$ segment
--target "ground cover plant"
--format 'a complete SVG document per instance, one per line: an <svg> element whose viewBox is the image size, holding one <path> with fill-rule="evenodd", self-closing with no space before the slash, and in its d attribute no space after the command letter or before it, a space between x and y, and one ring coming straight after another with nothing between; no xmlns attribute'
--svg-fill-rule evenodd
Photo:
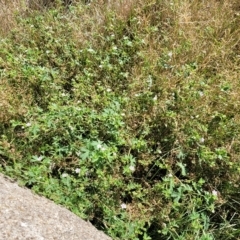
<svg viewBox="0 0 240 240"><path fill-rule="evenodd" d="M163 0L93 1L73 1L69 5L60 1L38 2L33 6L17 1L0 1L1 18L0 67L0 170L36 192L65 206L82 218L87 219L114 239L144 240L171 239L207 240L218 239L240 239L240 197L239 193L240 153L240 117L239 46L240 6L238 1L197 0L167 1Z"/></svg>

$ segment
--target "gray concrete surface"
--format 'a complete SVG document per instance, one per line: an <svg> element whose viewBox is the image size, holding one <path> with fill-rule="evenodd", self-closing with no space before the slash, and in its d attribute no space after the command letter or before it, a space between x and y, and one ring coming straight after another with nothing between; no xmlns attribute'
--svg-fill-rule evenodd
<svg viewBox="0 0 240 240"><path fill-rule="evenodd" d="M17 183L12 181L1 174L0 175L0 239L3 240L75 240L111 240L111 238L107 236L102 232L98 230L88 222L84 221L66 209L45 198L32 193L29 189L22 188L17 185Z"/></svg>

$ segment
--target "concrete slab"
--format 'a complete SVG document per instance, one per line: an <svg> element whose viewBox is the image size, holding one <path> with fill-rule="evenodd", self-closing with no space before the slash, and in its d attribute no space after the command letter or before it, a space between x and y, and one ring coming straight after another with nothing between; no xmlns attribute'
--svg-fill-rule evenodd
<svg viewBox="0 0 240 240"><path fill-rule="evenodd" d="M107 236L102 232L96 229L94 226L78 217L68 210L43 197L37 195L33 193L28 189L19 187L17 183L6 177L0 174L0 239L3 240L111 240L111 238Z"/></svg>

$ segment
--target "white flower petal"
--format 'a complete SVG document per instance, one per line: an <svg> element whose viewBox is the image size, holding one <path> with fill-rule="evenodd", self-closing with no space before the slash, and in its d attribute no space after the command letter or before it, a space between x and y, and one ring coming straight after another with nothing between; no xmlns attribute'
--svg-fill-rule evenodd
<svg viewBox="0 0 240 240"><path fill-rule="evenodd" d="M62 176L64 178L65 178L69 175L67 173L63 173Z"/></svg>
<svg viewBox="0 0 240 240"><path fill-rule="evenodd" d="M135 171L135 167L133 166L131 166L129 167L130 171L134 172Z"/></svg>
<svg viewBox="0 0 240 240"><path fill-rule="evenodd" d="M127 207L128 206L124 203L122 203L121 206L122 209L126 209Z"/></svg>
<svg viewBox="0 0 240 240"><path fill-rule="evenodd" d="M213 190L212 193L212 195L217 197L218 196L218 192L215 190Z"/></svg>

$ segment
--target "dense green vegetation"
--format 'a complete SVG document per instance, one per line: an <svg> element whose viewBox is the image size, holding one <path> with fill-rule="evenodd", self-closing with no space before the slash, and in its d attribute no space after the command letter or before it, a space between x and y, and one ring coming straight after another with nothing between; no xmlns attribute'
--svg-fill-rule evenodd
<svg viewBox="0 0 240 240"><path fill-rule="evenodd" d="M240 40L240 14L238 1L194 0L171 1L165 0L130 0L104 3L94 1L87 5L78 0L68 7L57 4L46 8L30 9L19 1L9 2L8 19L2 13L0 52L0 171L18 180L21 184L69 209L82 218L87 219L114 239L129 240L181 240L240 239L240 196L239 187L240 161L240 84L239 80Z"/></svg>

